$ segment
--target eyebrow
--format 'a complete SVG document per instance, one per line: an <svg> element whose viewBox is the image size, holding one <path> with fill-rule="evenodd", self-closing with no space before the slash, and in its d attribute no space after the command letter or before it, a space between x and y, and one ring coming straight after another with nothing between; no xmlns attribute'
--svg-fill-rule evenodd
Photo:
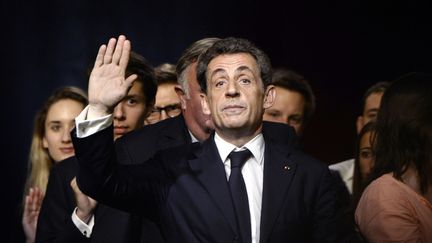
<svg viewBox="0 0 432 243"><path fill-rule="evenodd" d="M367 109L366 113L377 112L380 110L377 108L372 108L368 110Z"/></svg>
<svg viewBox="0 0 432 243"><path fill-rule="evenodd" d="M246 70L247 71L251 71L249 72L253 73L253 70L247 66L242 66L238 67L235 71L235 76L238 76L241 72ZM221 73L226 74L226 70L222 68L217 68L219 69L214 70L211 75L210 78L214 77L216 75Z"/></svg>

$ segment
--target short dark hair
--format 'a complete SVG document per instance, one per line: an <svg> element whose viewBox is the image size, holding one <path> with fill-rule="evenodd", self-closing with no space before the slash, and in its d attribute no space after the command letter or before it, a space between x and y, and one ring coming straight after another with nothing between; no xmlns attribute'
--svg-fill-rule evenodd
<svg viewBox="0 0 432 243"><path fill-rule="evenodd" d="M256 60L260 73L264 88L271 83L271 64L268 56L251 42L245 39L239 38L230 37L228 38L222 39L213 44L208 50L199 57L197 71L197 78L203 91L207 92L206 76L207 72L207 67L211 60L218 56L225 54L230 54L245 53L249 54Z"/></svg>
<svg viewBox="0 0 432 243"><path fill-rule="evenodd" d="M430 174L432 170L432 80L432 75L424 73L410 73L401 77L391 84L384 94L381 103L380 111L377 118L375 148L376 156L375 165L371 179L375 179L386 173L392 172L396 179L401 180L402 175L405 173L410 165L414 165L420 180L420 190L424 194L430 185Z"/></svg>
<svg viewBox="0 0 432 243"><path fill-rule="evenodd" d="M365 107L366 101L368 97L372 94L377 93L384 93L389 86L390 86L390 82L386 81L381 81L376 83L367 89L363 96L362 101L362 114Z"/></svg>
<svg viewBox="0 0 432 243"><path fill-rule="evenodd" d="M155 72L157 84L159 85L167 83L177 84L177 79L176 66L173 64L168 63L165 63L161 64L155 68Z"/></svg>
<svg viewBox="0 0 432 243"><path fill-rule="evenodd" d="M138 75L136 82L140 82L142 85L142 93L144 94L145 98L146 112L150 111L154 105L155 101L155 98L157 90L157 85L156 78L153 66L142 56L136 53L131 51L129 61L126 70L126 76L134 74Z"/></svg>
<svg viewBox="0 0 432 243"><path fill-rule="evenodd" d="M284 88L291 91L297 92L302 95L305 101L304 112L304 118L303 116L304 124L308 122L312 116L315 110L316 105L315 100L315 96L309 83L303 76L299 74L292 70L284 68L275 68L273 71L272 80L272 84L278 87Z"/></svg>

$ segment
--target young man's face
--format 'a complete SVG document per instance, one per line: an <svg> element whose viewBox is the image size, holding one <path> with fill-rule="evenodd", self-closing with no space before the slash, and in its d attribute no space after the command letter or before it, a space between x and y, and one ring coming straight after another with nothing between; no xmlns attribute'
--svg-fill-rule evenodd
<svg viewBox="0 0 432 243"><path fill-rule="evenodd" d="M129 91L127 95L115 108L113 113L114 123L114 140L133 130L137 129L143 125L146 114L146 108L145 97L142 91L142 86L141 82L135 81L133 85Z"/></svg>
<svg viewBox="0 0 432 243"><path fill-rule="evenodd" d="M264 108L270 107L271 103L265 102L266 93L264 90L258 66L256 61L251 55L244 53L221 55L211 60L208 65L207 78L207 101L203 104L205 112L211 113L215 128L220 131L233 130L249 132L254 132L261 126Z"/></svg>
<svg viewBox="0 0 432 243"><path fill-rule="evenodd" d="M293 126L297 134L300 135L302 132L304 116L305 100L303 96L299 92L293 91L287 89L282 87L277 86L275 87L276 93L276 97L274 103L270 108L266 109L263 118L266 121L276 122L283 123Z"/></svg>

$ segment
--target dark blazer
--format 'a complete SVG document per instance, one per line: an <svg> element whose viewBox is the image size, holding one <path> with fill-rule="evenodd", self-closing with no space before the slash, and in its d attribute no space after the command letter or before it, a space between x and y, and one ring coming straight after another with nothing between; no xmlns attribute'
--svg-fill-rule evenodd
<svg viewBox="0 0 432 243"><path fill-rule="evenodd" d="M219 242L223 243L237 241L239 233L235 226L235 219L224 169L212 137L200 146L199 144L189 144L160 151L154 157L139 165L122 166L113 161L132 157L128 154L131 150L124 146L114 146L111 140L112 130L106 129L86 138L78 139L74 136L73 141L80 164L80 170L77 180L83 192L105 203L117 208L144 215L159 225L167 242ZM347 232L340 232L340 215L336 207L334 182L326 165L285 144L276 142L270 138L271 134L264 129L265 149L265 157L260 242L342 242Z"/></svg>
<svg viewBox="0 0 432 243"><path fill-rule="evenodd" d="M63 161L52 168L47 189L38 220L38 224L36 238L36 242L90 242L90 239L81 234L81 233L72 222L71 217L72 212L76 206L74 194L69 182L78 174L78 162L74 156ZM106 242L110 243L129 242L164 242L157 227L152 223L147 220L143 220L141 216L133 215L107 206L99 203L95 211L95 224L91 238L91 242Z"/></svg>
<svg viewBox="0 0 432 243"><path fill-rule="evenodd" d="M74 194L69 182L78 174L78 163L75 157L71 157L57 164L51 171L46 193L41 209L39 217L36 238L36 242L90 242L90 239L84 236L77 228L71 220L71 216L72 212L76 206ZM129 242L146 242L153 243L164 242L156 225L139 216L132 216L128 213L112 208L102 204L99 204L95 212L95 225L91 237L92 242L110 243ZM138 163L145 160L154 155L158 150L173 146L191 143L191 139L186 127L182 115L147 127L144 129L138 130L125 135L126 139L121 138L133 152L130 158L119 160L116 163L127 164L131 164ZM144 139L151 136L154 139Z"/></svg>

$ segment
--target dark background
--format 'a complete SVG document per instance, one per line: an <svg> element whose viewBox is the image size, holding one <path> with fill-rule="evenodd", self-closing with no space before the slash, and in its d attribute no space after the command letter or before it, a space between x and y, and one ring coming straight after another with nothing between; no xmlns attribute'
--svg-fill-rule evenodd
<svg viewBox="0 0 432 243"><path fill-rule="evenodd" d="M133 49L144 56L155 65L165 62L175 63L182 51L191 43L201 38L237 36L249 39L268 53L274 66L290 67L302 74L310 81L317 98L317 110L312 121L306 129L303 140L305 150L329 164L350 158L355 137L355 120L360 111L360 103L363 92L371 85L377 81L394 79L402 74L413 71L432 72L431 49L431 1L374 1L379 3L340 1L314 3L301 1L195 1L120 1L50 0L32 2L16 1L2 1L0 22L2 35L0 44L2 117L1 126L3 131L1 164L3 219L9 227L3 228L9 232L15 225L11 224L22 196L22 190L27 168L27 160L34 114L53 90L63 85L74 85L86 88L86 70L93 61L99 45L106 42L109 38L124 34L132 41Z"/></svg>

